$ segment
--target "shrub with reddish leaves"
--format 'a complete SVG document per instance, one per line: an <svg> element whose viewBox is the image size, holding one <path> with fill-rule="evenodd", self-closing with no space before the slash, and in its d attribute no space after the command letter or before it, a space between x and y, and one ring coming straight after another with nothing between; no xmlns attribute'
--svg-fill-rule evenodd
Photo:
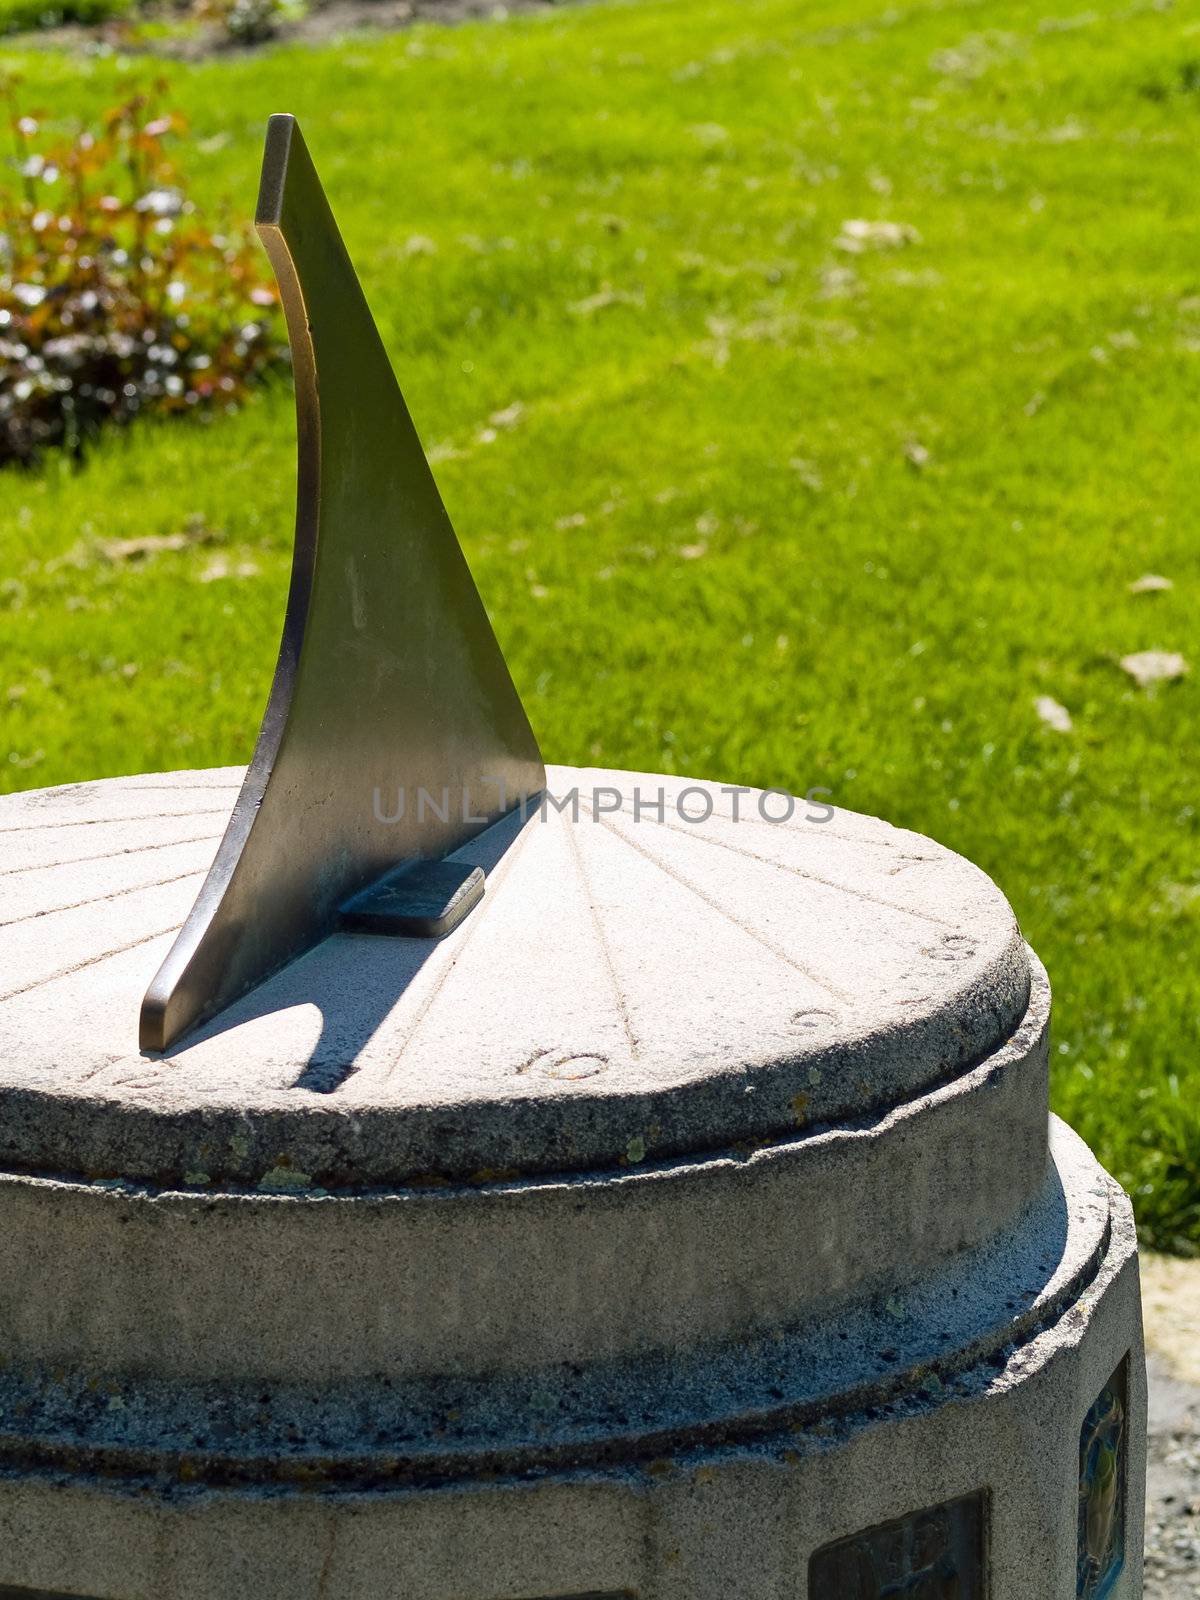
<svg viewBox="0 0 1200 1600"><path fill-rule="evenodd" d="M0 179L0 463L33 461L48 447L60 446L77 455L100 427L146 413L208 413L236 408L249 386L287 358L276 314L276 296L249 237L210 231L198 215L163 147L184 126L178 115L160 112L153 102L164 87L137 94L106 112L100 128L57 137L45 130L38 115L21 113L11 87L0 91L9 113L15 155Z"/></svg>

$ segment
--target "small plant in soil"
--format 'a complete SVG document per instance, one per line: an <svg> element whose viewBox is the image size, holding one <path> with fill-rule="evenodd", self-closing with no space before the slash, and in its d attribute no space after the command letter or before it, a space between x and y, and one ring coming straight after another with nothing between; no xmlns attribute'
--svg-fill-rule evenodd
<svg viewBox="0 0 1200 1600"><path fill-rule="evenodd" d="M163 84L132 94L104 114L99 126L64 133L19 105L16 87L0 86L12 140L12 153L0 175L0 464L33 462L54 447L78 457L100 429L148 413L209 415L238 408L250 387L287 358L278 323L276 292L248 235L212 227L201 218L166 147L184 121L162 105Z"/></svg>

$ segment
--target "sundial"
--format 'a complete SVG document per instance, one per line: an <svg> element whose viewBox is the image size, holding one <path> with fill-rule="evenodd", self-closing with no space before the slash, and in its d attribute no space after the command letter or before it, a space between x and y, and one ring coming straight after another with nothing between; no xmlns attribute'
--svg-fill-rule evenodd
<svg viewBox="0 0 1200 1600"><path fill-rule="evenodd" d="M850 1114L878 1113L994 1047L1023 1015L1031 992L1028 955L1005 899L978 869L937 845L879 821L722 785L630 773L545 767L294 117L269 121L256 222L279 281L293 353L298 425L297 538L281 648L262 728L248 769L135 777L8 799L9 913L0 929L0 1039L21 1037L21 1051L0 1062L0 1158L105 1172L114 1125L81 1104L109 1105L122 1133L122 1172L155 1181L268 1182L280 1157L319 1186L627 1162L723 1140L753 1140Z"/></svg>
<svg viewBox="0 0 1200 1600"><path fill-rule="evenodd" d="M414 964L414 980L444 966L462 1035L498 1021L485 969L520 950L533 989L504 1025L503 1066L536 1085L547 1071L605 1101L615 1078L655 1061L663 1025L662 969L698 949L720 1006L705 1007L704 1060L731 1042L740 1058L739 1016L753 1017L763 1060L775 1049L804 1057L809 1078L723 1112L742 1132L759 1132L799 1095L813 1108L884 1098L935 1067L952 1041L932 1035L925 1050L911 1048L926 1011L943 1018L946 996L983 981L1017 1015L1028 994L1028 968L1011 919L989 921L993 897L980 874L932 846L865 820L831 826L824 814L781 828L778 814L719 789L682 810L648 779L563 776L579 800L545 806L546 769L294 117L269 120L256 222L279 282L293 353L299 427L296 549L280 653L262 730L207 877L141 1006L140 1046L151 1053L187 1045L194 1074L207 1053L196 1031L232 1006L335 933L417 940L405 949L346 942L358 975ZM895 1083L822 1081L815 1061L890 1013L907 1022ZM608 973L585 1012L559 1040L546 1034L546 991L565 969L578 1007L582 971ZM445 953L428 948L478 906L488 879L511 880L477 944L467 933ZM395 1016L384 1018L343 1074L363 1094ZM628 942L621 923L631 912L651 935L628 970L610 952ZM439 987L405 1051L411 1058L439 1025L447 1000ZM337 1078L320 1048L296 1076L307 1086ZM652 1069L667 1096L688 1080L677 1059ZM307 968L270 991L299 993L314 974ZM778 1017L763 1009L770 973L784 1005ZM501 1162L501 1152L479 1143L478 1165ZM856 928L852 949L839 934L851 910ZM482 1027L472 994L490 994ZM555 884L561 907L546 904L545 883ZM285 1024L271 1030L276 1050L289 1035ZM978 1045L995 1031L985 1010ZM475 984L464 980L483 952Z"/></svg>
<svg viewBox="0 0 1200 1600"><path fill-rule="evenodd" d="M1047 1115L1049 984L997 885L943 845L877 819L724 782L544 765L294 119L274 117L269 127L257 221L282 289L294 359L299 443L296 549L279 662L250 768L151 774L5 796L0 814L0 1600L76 1595L101 1600L630 1600L915 1600L933 1594L967 1600L1138 1600L1145 1399L1133 1214L1081 1141Z"/></svg>
<svg viewBox="0 0 1200 1600"><path fill-rule="evenodd" d="M269 122L256 224L278 279L291 343L297 404L298 476L295 553L280 655L259 739L217 856L191 913L144 999L139 1033L143 1047L161 1049L329 934L346 914L403 932L444 931L475 902L481 885L436 862L545 783L540 752L444 508L376 328L294 117L278 114ZM348 913L347 902L396 867L408 873ZM406 801L404 815L392 814L396 789Z"/></svg>

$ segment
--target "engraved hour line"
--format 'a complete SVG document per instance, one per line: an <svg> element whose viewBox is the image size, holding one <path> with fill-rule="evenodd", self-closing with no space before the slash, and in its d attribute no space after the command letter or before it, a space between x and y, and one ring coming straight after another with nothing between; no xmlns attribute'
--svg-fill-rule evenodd
<svg viewBox="0 0 1200 1600"><path fill-rule="evenodd" d="M798 876L867 902L950 929L957 929L958 925L932 914L901 905L861 889L839 883L807 870L780 861L707 834L695 834L693 825L665 822L660 824L677 832L769 866L780 872Z"/></svg>
<svg viewBox="0 0 1200 1600"><path fill-rule="evenodd" d="M0 920L0 928L12 926L42 917L83 908L130 894L165 886L191 878L204 876L209 869L201 867L192 869L169 877L112 890L64 905L47 907L15 917Z"/></svg>
<svg viewBox="0 0 1200 1600"><path fill-rule="evenodd" d="M176 919L166 927L141 936L131 941L30 981L13 989L0 994L0 1003L6 1002L47 984L69 977L89 967L137 948L144 944L178 931L179 923Z"/></svg>
<svg viewBox="0 0 1200 1600"><path fill-rule="evenodd" d="M112 851L60 861L5 868L0 869L0 876L11 876L29 872L54 870L66 866L74 866L104 860L116 859L122 856L145 854L153 850L166 849L188 844L219 841L224 833L213 833L165 841L159 843L135 845Z"/></svg>
<svg viewBox="0 0 1200 1600"><path fill-rule="evenodd" d="M599 916L579 844L571 827L567 825L566 830L579 878L585 902L588 907L598 943L610 977L617 1006L633 1059L638 1060L638 1041L634 1031L626 997L622 988L609 945Z"/></svg>
<svg viewBox="0 0 1200 1600"><path fill-rule="evenodd" d="M378 1082L387 1084L399 1066L402 1058L413 1042L431 1008L470 946L479 927L485 921L488 908L496 903L496 891L504 882L536 831L531 823L526 823L506 851L500 867L491 874L488 881L492 889L466 920L463 938L457 951L446 964L419 1008L396 1052L384 1067ZM332 1092L337 1094L360 1074L353 1068Z"/></svg>
<svg viewBox="0 0 1200 1600"><path fill-rule="evenodd" d="M51 831L69 827L116 825L182 820L189 820L195 817L213 815L228 815L230 807L222 806L175 812L143 814L131 817L103 817L74 819L45 823L23 824L0 828L0 834Z"/></svg>
<svg viewBox="0 0 1200 1600"><path fill-rule="evenodd" d="M837 834L824 822L807 822L809 832L803 832L792 822L769 822L761 816L748 816L740 811L736 817L732 811L723 811L714 803L711 814L703 820L734 822L740 827L769 827L776 830L786 827L786 838L801 838L807 843L821 843L822 838L838 838L845 845L866 845L872 850L912 850L918 841L918 835L912 834L905 838L865 838L860 834ZM621 814L637 819L637 813L630 811L630 803L621 795ZM658 801L651 806L642 801L642 811L658 810ZM778 794L779 790L762 789L762 794ZM687 794L685 785L679 794ZM701 789L702 784L696 784L696 789ZM671 798L665 796L668 806Z"/></svg>
<svg viewBox="0 0 1200 1600"><path fill-rule="evenodd" d="M594 819L601 822L613 835L642 856L661 871L674 879L741 931L829 994L845 1003L852 1003L854 997L811 970L786 951L744 922L682 874L646 849L639 843L617 829L604 816L597 816L593 810Z"/></svg>

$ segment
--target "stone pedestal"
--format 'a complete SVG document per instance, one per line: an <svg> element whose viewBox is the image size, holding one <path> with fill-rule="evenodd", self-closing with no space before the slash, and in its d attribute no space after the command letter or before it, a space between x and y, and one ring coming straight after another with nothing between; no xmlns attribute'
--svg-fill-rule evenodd
<svg viewBox="0 0 1200 1600"><path fill-rule="evenodd" d="M978 869L928 840L865 817L784 800L662 777L553 769L550 788L566 809L500 823L458 854L487 871L485 900L442 942L338 934L163 1056L139 1056L133 1041L140 998L194 897L238 789L239 770L148 776L14 796L0 803L0 1590L128 1600L499 1600L634 1596L639 1600L1021 1600L1140 1596L1145 1396L1134 1229L1127 1201L1075 1135L1047 1115L1048 983L999 891Z"/></svg>

